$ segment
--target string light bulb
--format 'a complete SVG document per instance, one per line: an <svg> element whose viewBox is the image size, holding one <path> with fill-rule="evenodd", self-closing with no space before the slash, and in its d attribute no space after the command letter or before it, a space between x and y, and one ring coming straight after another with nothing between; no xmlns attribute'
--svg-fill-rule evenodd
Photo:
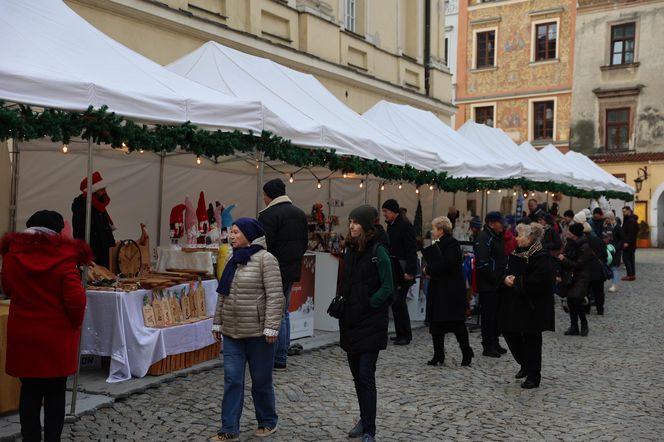
<svg viewBox="0 0 664 442"><path fill-rule="evenodd" d="M364 180L361 180L359 187L362 188L364 187Z"/></svg>
<svg viewBox="0 0 664 442"><path fill-rule="evenodd" d="M291 183L291 185L294 181L294 177L293 173L291 173L289 179L289 183Z"/></svg>
<svg viewBox="0 0 664 442"><path fill-rule="evenodd" d="M122 142L122 148L126 148L127 146L125 142Z"/></svg>
<svg viewBox="0 0 664 442"><path fill-rule="evenodd" d="M401 182L398 186L398 188L400 191L403 187L402 183Z"/></svg>
<svg viewBox="0 0 664 442"><path fill-rule="evenodd" d="M487 190L487 195L492 193L491 192L490 190Z"/></svg>
<svg viewBox="0 0 664 442"><path fill-rule="evenodd" d="M498 193L501 193L502 191L502 189L500 189L499 188Z"/></svg>
<svg viewBox="0 0 664 442"><path fill-rule="evenodd" d="M419 194L420 192L419 187L417 187L415 191L416 194Z"/></svg>
<svg viewBox="0 0 664 442"><path fill-rule="evenodd" d="M524 197L527 197L528 195L528 194L526 191L524 194Z"/></svg>
<svg viewBox="0 0 664 442"><path fill-rule="evenodd" d="M432 184L429 185L429 190L433 191L434 189L434 185Z"/></svg>
<svg viewBox="0 0 664 442"><path fill-rule="evenodd" d="M535 193L533 192L531 192L531 197L534 197L535 195Z"/></svg>
<svg viewBox="0 0 664 442"><path fill-rule="evenodd" d="M513 196L516 196L517 194L517 193L515 190L513 193Z"/></svg>
<svg viewBox="0 0 664 442"><path fill-rule="evenodd" d="M317 182L317 188L320 189L322 188L322 184L320 178Z"/></svg>
<svg viewBox="0 0 664 442"><path fill-rule="evenodd" d="M386 190L385 189L385 185L386 184L382 183L380 189L382 191Z"/></svg>
<svg viewBox="0 0 664 442"><path fill-rule="evenodd" d="M143 149L139 149L139 153L143 154L144 152L144 150Z"/></svg>
<svg viewBox="0 0 664 442"><path fill-rule="evenodd" d="M62 148L62 152L66 154L68 151L68 146L67 144L63 144Z"/></svg>
<svg viewBox="0 0 664 442"><path fill-rule="evenodd" d="M345 171L343 174L343 178L345 179L349 176L348 175Z"/></svg>
<svg viewBox="0 0 664 442"><path fill-rule="evenodd" d="M201 160L200 155L197 155L196 160L196 164L199 165L201 164Z"/></svg>
<svg viewBox="0 0 664 442"><path fill-rule="evenodd" d="M476 189L476 193L477 193L481 190L478 189Z"/></svg>

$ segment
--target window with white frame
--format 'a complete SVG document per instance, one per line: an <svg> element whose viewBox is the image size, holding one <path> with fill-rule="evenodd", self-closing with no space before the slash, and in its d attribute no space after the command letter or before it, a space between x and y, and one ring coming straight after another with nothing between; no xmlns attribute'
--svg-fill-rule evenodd
<svg viewBox="0 0 664 442"><path fill-rule="evenodd" d="M636 24L633 22L611 26L611 65L621 65L634 63L635 37Z"/></svg>
<svg viewBox="0 0 664 442"><path fill-rule="evenodd" d="M545 101L537 101L533 103L533 138L535 141L542 140L552 140L554 135L555 111L555 103L552 99Z"/></svg>
<svg viewBox="0 0 664 442"><path fill-rule="evenodd" d="M357 8L357 0L345 0L345 28L352 32L356 32Z"/></svg>
<svg viewBox="0 0 664 442"><path fill-rule="evenodd" d="M474 107L474 121L479 124L483 124L490 127L494 127L494 106L478 106Z"/></svg>
<svg viewBox="0 0 664 442"><path fill-rule="evenodd" d="M558 29L557 22L553 22L537 23L535 26L535 38L534 61L541 61L555 59L557 55L557 41Z"/></svg>
<svg viewBox="0 0 664 442"><path fill-rule="evenodd" d="M481 31L476 33L475 37L476 41L475 50L475 67L478 69L496 66L495 65L495 54L496 32L495 30L489 30L485 31Z"/></svg>

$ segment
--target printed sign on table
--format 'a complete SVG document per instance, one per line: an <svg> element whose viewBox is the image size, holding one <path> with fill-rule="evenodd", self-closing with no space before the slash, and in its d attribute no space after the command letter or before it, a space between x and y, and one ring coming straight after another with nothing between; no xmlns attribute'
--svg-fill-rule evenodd
<svg viewBox="0 0 664 442"><path fill-rule="evenodd" d="M314 298L316 255L305 255L303 259L300 281L293 284L291 292L291 299L289 308L290 316L290 331L291 339L295 339L314 335Z"/></svg>

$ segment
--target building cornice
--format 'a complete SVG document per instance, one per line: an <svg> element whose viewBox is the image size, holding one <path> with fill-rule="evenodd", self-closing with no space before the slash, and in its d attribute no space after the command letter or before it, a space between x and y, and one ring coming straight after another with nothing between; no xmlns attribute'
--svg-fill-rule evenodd
<svg viewBox="0 0 664 442"><path fill-rule="evenodd" d="M664 161L664 152L644 152L640 153L634 152L628 152L624 153L605 153L588 155L590 159L597 163L629 163L631 162L642 163L650 161Z"/></svg>
<svg viewBox="0 0 664 442"><path fill-rule="evenodd" d="M557 95L572 94L572 88L561 88L559 89L553 89L520 93L515 93L511 92L509 93L479 96L464 98L457 98L456 102L459 104L473 103L487 101L496 100L500 101L512 99L516 99L529 98L543 96Z"/></svg>
<svg viewBox="0 0 664 442"><path fill-rule="evenodd" d="M628 2L614 3L608 0L606 2L599 4L595 4L577 7L577 15L582 15L615 10L628 9L641 6L646 6L651 4L662 3L662 0L632 0Z"/></svg>
<svg viewBox="0 0 664 442"><path fill-rule="evenodd" d="M254 55L267 58L313 75L339 81L382 95L397 95L401 101L424 109L449 116L454 115L457 108L454 104L416 92L409 88L380 79L370 74L353 68L328 61L313 55L253 34L235 29L224 24L202 18L183 11L174 9L163 3L153 0L68 0L69 3L74 3L119 15L133 18L181 33L186 34L203 41L216 41L233 48Z"/></svg>

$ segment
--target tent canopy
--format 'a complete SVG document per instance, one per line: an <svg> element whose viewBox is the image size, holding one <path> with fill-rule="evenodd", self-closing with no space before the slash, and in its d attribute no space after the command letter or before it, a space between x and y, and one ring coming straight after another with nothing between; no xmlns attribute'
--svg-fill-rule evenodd
<svg viewBox="0 0 664 442"><path fill-rule="evenodd" d="M497 178L506 178L518 175L520 171L520 165L516 162L511 163L504 158L498 156L482 147L471 142L445 124L432 113L409 106L392 103L382 100L362 115L364 118L406 140L411 144L422 150L435 152L444 162L442 169L454 177Z"/></svg>
<svg viewBox="0 0 664 442"><path fill-rule="evenodd" d="M604 183L605 189L626 192L634 195L634 189L630 186L620 180L607 172L583 154L573 151L568 151L564 156L569 161L575 161L579 166L584 168L590 176Z"/></svg>
<svg viewBox="0 0 664 442"><path fill-rule="evenodd" d="M265 107L265 128L281 136L288 138L296 145L318 148L334 148L340 155L355 155L369 159L376 159L398 165L408 164L421 170L435 169L443 163L435 152L418 150L399 137L382 130L364 119L331 94L314 76L291 69L267 59L247 54L213 42L209 42L166 67L170 70L187 78L226 94L244 99L261 101Z"/></svg>
<svg viewBox="0 0 664 442"><path fill-rule="evenodd" d="M109 110L129 118L147 122L192 122L199 125L221 129L260 132L263 128L262 111L260 102L239 99L222 94L179 76L113 40L95 28L59 0L3 0L0 18L0 99L15 102L82 112L90 106L97 108L107 104Z"/></svg>
<svg viewBox="0 0 664 442"><path fill-rule="evenodd" d="M586 190L593 190L596 186L595 182L575 173L570 168L564 167L561 161L549 161L544 155L540 155L538 151L527 141L524 141L518 148L520 155L526 157L534 163L539 164L542 168L547 168L552 172L558 176L557 181L564 182Z"/></svg>

